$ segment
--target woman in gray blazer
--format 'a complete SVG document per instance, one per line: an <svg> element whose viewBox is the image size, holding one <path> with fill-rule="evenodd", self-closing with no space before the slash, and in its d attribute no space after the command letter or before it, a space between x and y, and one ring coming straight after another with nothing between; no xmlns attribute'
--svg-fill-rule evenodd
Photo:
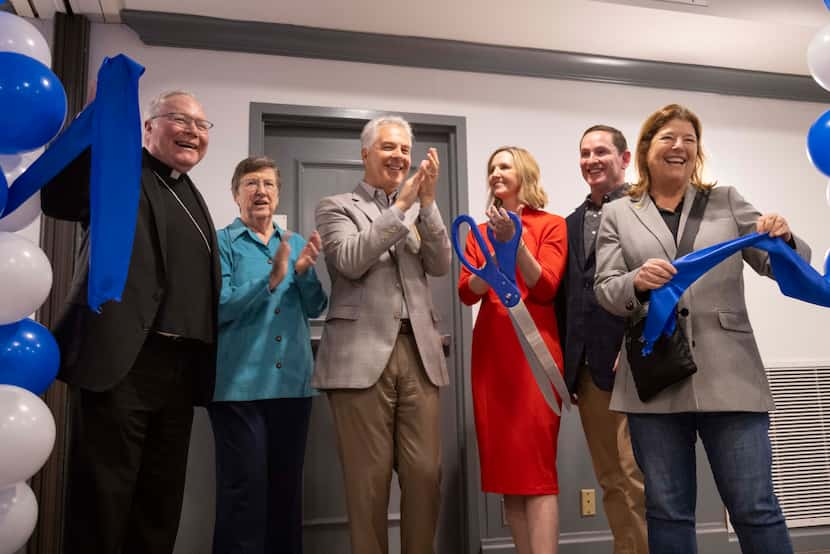
<svg viewBox="0 0 830 554"><path fill-rule="evenodd" d="M720 494L738 536L743 552L784 554L793 552L788 531L772 485L768 411L773 409L773 401L745 305L743 277L743 261L760 274L772 277L767 252L749 248L728 258L691 285L678 302L678 323L686 334L698 372L662 391L646 403L638 398L625 351L621 356L610 408L627 414L635 456L644 474L650 552L697 553L695 527L696 476L694 443L700 435ZM733 188L702 182L701 124L697 116L681 105L667 105L650 116L643 124L635 153L639 180L630 190L629 196L605 207L596 246L597 266L595 288L599 303L610 312L635 322L647 314L649 293L669 281L676 271L672 263L697 191L708 191L709 197L693 247L693 251L756 231L782 238L809 262L810 251L806 244L792 234L785 219L775 213L762 215Z"/></svg>

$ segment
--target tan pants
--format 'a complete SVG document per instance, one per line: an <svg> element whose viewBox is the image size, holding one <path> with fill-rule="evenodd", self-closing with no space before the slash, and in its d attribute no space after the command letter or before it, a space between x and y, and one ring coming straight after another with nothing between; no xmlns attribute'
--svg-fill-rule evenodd
<svg viewBox="0 0 830 554"><path fill-rule="evenodd" d="M598 388L594 383L587 367L581 367L578 379L578 407L596 477L603 490L603 505L614 539L614 554L644 554L648 552L647 532L645 520L643 476L634 459L626 415L609 410L611 393Z"/></svg>
<svg viewBox="0 0 830 554"><path fill-rule="evenodd" d="M429 381L418 354L413 335L399 335L389 361L379 380L369 389L340 389L327 391L338 437L338 448L343 467L352 552L356 554L388 554L388 511L392 470L397 471L401 492L401 554L431 554L440 505L440 458L439 389Z"/></svg>

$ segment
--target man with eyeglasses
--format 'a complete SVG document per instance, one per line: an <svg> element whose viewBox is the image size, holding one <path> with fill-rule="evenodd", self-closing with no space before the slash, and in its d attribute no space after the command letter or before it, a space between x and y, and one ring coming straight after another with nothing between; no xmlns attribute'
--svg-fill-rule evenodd
<svg viewBox="0 0 830 554"><path fill-rule="evenodd" d="M72 164L43 190L42 205L45 215L81 223L83 233L70 297L53 330L62 351L59 378L71 387L73 425L65 545L65 553L172 554L180 517L194 405L204 404L212 398L215 376L217 309L221 281L214 226L206 205L187 173L205 157L211 125L198 101L188 92L171 90L152 100L144 127L141 191L134 242L122 301L105 304L98 314L86 307L89 249L89 154Z"/></svg>

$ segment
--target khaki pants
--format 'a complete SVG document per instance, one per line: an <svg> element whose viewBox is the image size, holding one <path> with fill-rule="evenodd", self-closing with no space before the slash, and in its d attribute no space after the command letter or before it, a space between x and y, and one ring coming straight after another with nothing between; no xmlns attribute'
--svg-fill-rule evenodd
<svg viewBox="0 0 830 554"><path fill-rule="evenodd" d="M399 335L389 361L378 381L367 389L339 389L327 391L338 437L338 448L343 467L352 552L356 554L388 554L388 511L392 470L397 471L401 492L401 536L402 554L432 554L440 502L440 458L439 389L429 381L421 361L413 335Z"/></svg>
<svg viewBox="0 0 830 554"><path fill-rule="evenodd" d="M603 505L614 539L614 554L644 554L648 552L648 545L644 511L644 493L643 476L634 459L626 415L608 410L612 393L600 389L594 384L588 368L583 366L580 370L578 380L578 407L596 477L603 490Z"/></svg>

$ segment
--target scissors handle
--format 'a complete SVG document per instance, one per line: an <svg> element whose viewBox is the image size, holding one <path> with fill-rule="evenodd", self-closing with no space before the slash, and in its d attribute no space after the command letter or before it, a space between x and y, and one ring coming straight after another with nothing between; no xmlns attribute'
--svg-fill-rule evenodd
<svg viewBox="0 0 830 554"><path fill-rule="evenodd" d="M494 261L484 240L479 231L475 222L469 215L461 214L453 222L451 230L453 247L460 261L468 270L482 279L494 290L504 306L511 307L517 304L521 299L521 295L515 282L515 250L512 254L512 273L506 275L501 268L501 259L498 254L503 246L515 242L503 243L494 240L488 228L488 236L493 244L498 262ZM466 257L459 240L459 227L465 223L469 226L485 259L485 264L480 268L475 267ZM508 257L508 263L510 263L510 254L502 253ZM516 239L515 248L519 247ZM496 244L501 245L498 250Z"/></svg>
<svg viewBox="0 0 830 554"><path fill-rule="evenodd" d="M516 282L516 258L522 234L522 225L521 220L517 214L511 211L506 212L514 224L515 230L512 238L506 242L501 242L497 240L494 233L490 227L487 228L488 237L493 247L500 271L506 276L515 284Z"/></svg>

